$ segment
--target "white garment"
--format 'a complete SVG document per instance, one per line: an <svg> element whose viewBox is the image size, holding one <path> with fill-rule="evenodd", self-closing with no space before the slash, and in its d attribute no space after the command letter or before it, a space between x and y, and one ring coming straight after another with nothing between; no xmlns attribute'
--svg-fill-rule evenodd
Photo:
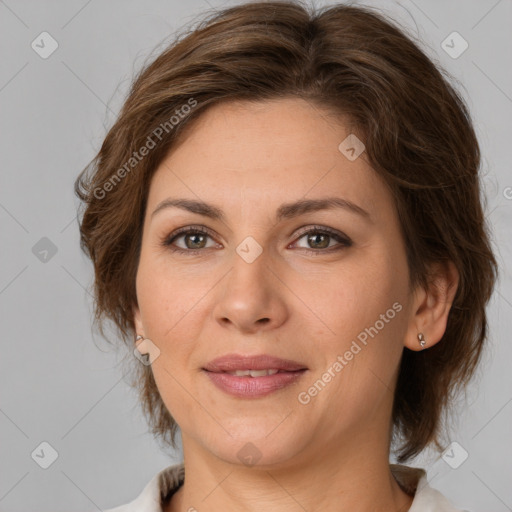
<svg viewBox="0 0 512 512"><path fill-rule="evenodd" d="M401 487L410 494L414 494L413 502L408 512L467 512L456 508L437 490L429 486L425 470L391 463L390 467L393 475ZM154 476L135 499L127 504L106 510L103 512L162 512L162 499L176 491L183 482L184 476L184 468L182 463L165 468Z"/></svg>

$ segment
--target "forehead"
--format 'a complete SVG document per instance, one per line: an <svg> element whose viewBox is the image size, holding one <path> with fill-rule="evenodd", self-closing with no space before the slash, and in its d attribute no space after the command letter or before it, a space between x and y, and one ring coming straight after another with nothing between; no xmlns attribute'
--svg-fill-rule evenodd
<svg viewBox="0 0 512 512"><path fill-rule="evenodd" d="M178 144L174 146L160 165L153 177L148 200L148 208L155 205L170 195L215 201L222 204L238 201L248 201L255 205L271 205L306 197L313 198L334 194L357 203L365 209L390 207L390 195L382 180L367 163L365 153L351 162L339 148L340 144L353 134L341 117L302 99L289 98L269 101L220 103L210 108L186 128Z"/></svg>

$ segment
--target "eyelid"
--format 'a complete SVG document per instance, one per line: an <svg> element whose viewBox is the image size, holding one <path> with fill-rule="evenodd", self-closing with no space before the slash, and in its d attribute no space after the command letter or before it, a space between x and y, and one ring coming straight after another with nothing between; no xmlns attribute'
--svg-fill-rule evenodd
<svg viewBox="0 0 512 512"><path fill-rule="evenodd" d="M317 225L307 225L300 228L298 232L296 232L294 236L299 238L308 233L313 232L319 232L327 234L338 237L344 239L348 242L351 241L349 237L343 233L333 228L327 226Z"/></svg>

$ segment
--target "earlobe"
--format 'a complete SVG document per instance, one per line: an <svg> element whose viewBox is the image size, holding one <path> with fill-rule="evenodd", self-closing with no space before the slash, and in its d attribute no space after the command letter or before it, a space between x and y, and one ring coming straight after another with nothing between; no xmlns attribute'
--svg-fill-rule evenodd
<svg viewBox="0 0 512 512"><path fill-rule="evenodd" d="M412 307L412 314L404 342L405 346L411 350L416 351L427 349L438 343L445 333L449 315L456 293L459 281L459 274L453 262L437 263L431 270L432 279L427 288L419 288L414 295Z"/></svg>

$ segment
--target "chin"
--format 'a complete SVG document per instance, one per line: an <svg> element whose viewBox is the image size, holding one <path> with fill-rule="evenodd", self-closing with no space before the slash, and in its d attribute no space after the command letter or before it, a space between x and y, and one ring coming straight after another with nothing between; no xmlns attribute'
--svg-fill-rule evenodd
<svg viewBox="0 0 512 512"><path fill-rule="evenodd" d="M216 429L217 435L213 436L203 437L201 441L204 447L214 455L228 463L263 469L271 469L277 466L284 467L292 462L305 447L306 441L303 430L292 424L284 426L280 417L276 422L268 418L264 421L255 422L248 426L246 418L237 418L224 427L231 435L227 434L223 429Z"/></svg>

